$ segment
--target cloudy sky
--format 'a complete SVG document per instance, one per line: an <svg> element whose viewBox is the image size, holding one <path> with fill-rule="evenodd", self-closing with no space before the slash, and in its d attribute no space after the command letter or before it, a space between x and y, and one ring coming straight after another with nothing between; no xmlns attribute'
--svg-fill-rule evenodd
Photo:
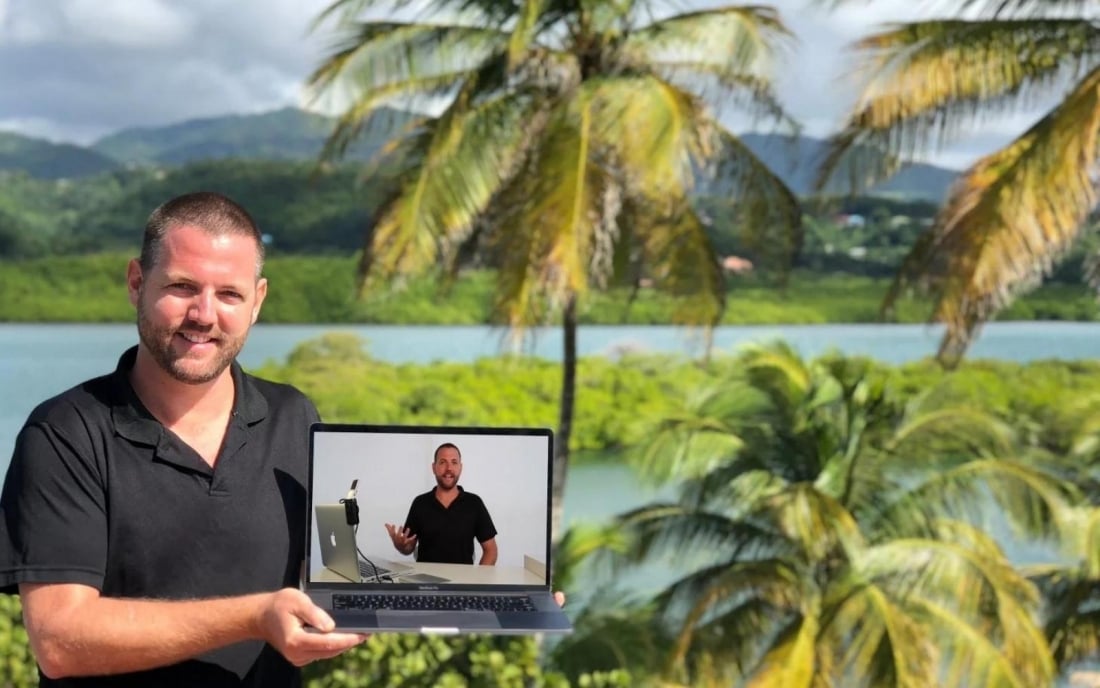
<svg viewBox="0 0 1100 688"><path fill-rule="evenodd" d="M324 54L325 34L308 32L310 22L328 0L0 0L0 128L53 140L86 144L125 127L165 125L197 117L264 111L301 102L301 83ZM825 0L772 0L798 39L781 64L779 83L780 98L809 135L823 136L838 126L854 94L845 77L845 44L881 23L921 17L911 0L853 1L827 12ZM937 163L958 167L999 145L1024 127L1035 114L1025 114L1009 119L999 119L934 158Z"/></svg>

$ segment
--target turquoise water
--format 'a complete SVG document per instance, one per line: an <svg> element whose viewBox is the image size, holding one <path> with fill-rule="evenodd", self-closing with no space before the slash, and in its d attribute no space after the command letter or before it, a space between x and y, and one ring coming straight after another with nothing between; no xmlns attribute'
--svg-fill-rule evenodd
<svg viewBox="0 0 1100 688"><path fill-rule="evenodd" d="M17 430L35 404L86 379L113 370L119 354L137 340L134 325L0 324L0 459L0 470L7 464ZM365 339L371 356L393 362L470 361L508 351L504 330L479 326L382 326L258 325L253 332L240 357L244 366L256 366L268 360L281 360L299 343L329 331L354 332ZM867 355L893 364L934 355L941 329L920 325L860 325L833 325L722 327L714 332L715 351L731 351L744 343L784 338L804 355L813 356L832 350ZM990 324L972 349L971 356L1021 361L1043 358L1079 359L1100 356L1100 324L1078 323L1023 322ZM671 326L587 326L579 329L578 344L579 354L615 356L628 351L667 352L700 355L703 349L699 331ZM552 360L560 360L561 336L557 328L534 330L522 347L522 353Z"/></svg>

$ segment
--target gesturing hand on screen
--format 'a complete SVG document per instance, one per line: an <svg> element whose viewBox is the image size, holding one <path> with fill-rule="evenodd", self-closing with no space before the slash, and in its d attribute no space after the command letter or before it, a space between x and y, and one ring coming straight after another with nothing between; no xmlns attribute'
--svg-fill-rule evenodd
<svg viewBox="0 0 1100 688"><path fill-rule="evenodd" d="M406 555L410 554L414 551L418 537L406 528L397 526L393 524L386 523L385 527L390 536L395 548L401 553Z"/></svg>

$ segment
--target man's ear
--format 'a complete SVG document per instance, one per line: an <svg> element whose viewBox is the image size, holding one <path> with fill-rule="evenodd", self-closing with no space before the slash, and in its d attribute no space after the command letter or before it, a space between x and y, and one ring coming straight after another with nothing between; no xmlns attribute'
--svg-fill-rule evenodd
<svg viewBox="0 0 1100 688"><path fill-rule="evenodd" d="M129 261L127 269L127 284L130 301L132 305L136 306L138 302L141 288L143 284L143 274L139 260L140 259L134 258Z"/></svg>
<svg viewBox="0 0 1100 688"><path fill-rule="evenodd" d="M261 308L263 302L266 297L268 284L266 278L260 278L257 283L256 288L256 298L252 309L251 320L251 324L255 324L258 318Z"/></svg>

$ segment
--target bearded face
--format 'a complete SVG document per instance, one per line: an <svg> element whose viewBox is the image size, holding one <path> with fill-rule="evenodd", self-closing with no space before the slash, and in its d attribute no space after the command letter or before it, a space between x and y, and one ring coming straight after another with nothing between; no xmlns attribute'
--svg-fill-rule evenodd
<svg viewBox="0 0 1100 688"><path fill-rule="evenodd" d="M433 465L433 470L438 486L444 490L451 490L456 486L461 475L462 470L461 457L457 449L450 447L442 447L437 452Z"/></svg>
<svg viewBox="0 0 1100 688"><path fill-rule="evenodd" d="M254 240L249 236L230 234L214 234L197 227L185 225L170 230L164 237L163 248L154 265L147 272L135 261L131 262L128 278L131 300L136 306L138 331L142 347L161 369L177 381L200 385L218 378L239 354L266 294L266 281L256 276L259 253Z"/></svg>

